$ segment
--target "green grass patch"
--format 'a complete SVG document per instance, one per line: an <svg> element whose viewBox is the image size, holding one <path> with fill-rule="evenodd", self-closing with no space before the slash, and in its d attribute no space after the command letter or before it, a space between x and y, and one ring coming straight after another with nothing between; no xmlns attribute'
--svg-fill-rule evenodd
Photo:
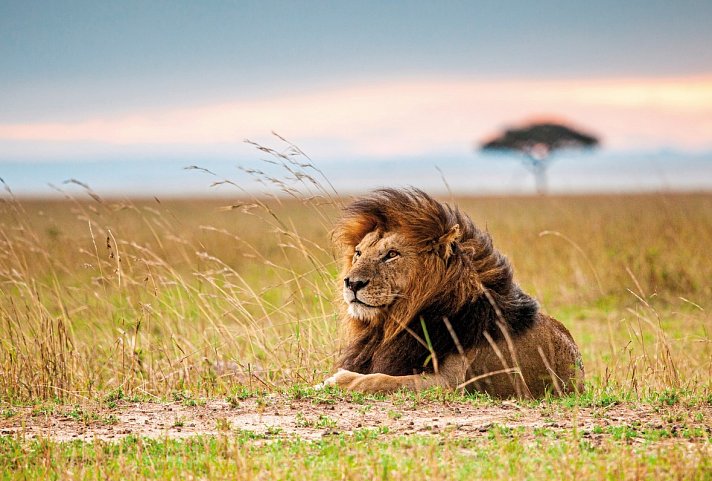
<svg viewBox="0 0 712 481"><path fill-rule="evenodd" d="M425 479L645 479L708 479L711 466L709 456L698 450L690 450L685 445L663 444L650 451L644 444L630 444L640 433L636 430L627 428L612 432L609 440L594 443L583 434L565 433L555 435L545 429L530 434L524 430L493 426L485 438L452 439L442 436L407 436L385 437L382 430L367 429L348 435L329 436L317 441L294 439L273 439L244 431L228 436L197 437L184 440L157 440L129 437L117 443L75 441L64 443L41 440L24 441L8 437L0 437L0 469L3 480L26 479L167 479L192 477L215 479L384 479L420 480ZM663 432L642 434L645 438L656 439L667 436Z"/></svg>

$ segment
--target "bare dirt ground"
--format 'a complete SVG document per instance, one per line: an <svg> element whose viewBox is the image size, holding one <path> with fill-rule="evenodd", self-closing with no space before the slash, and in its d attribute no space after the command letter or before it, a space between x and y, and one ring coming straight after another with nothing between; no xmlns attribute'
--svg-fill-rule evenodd
<svg viewBox="0 0 712 481"><path fill-rule="evenodd" d="M331 404L320 404L308 399L295 400L278 394L259 399L247 399L232 405L225 401L213 400L197 406L187 406L182 403L121 403L112 409L102 406L83 407L59 406L48 413L31 408L15 408L15 414L0 421L0 435L21 435L27 437L45 437L60 441L79 439L117 440L129 435L157 438L177 438L243 431L248 431L267 438L296 437L314 439L336 434L349 434L364 429L376 429L387 435L432 434L473 437L484 436L495 425L524 429L532 433L536 427L562 431L577 428L593 441L603 436L609 426L634 426L645 429L666 429L675 432L675 425L702 428L709 438L712 424L712 406L695 406L693 415L683 406L618 405L601 408L565 408L554 406L527 408L509 402L483 407L463 403L372 401L361 404L344 400Z"/></svg>

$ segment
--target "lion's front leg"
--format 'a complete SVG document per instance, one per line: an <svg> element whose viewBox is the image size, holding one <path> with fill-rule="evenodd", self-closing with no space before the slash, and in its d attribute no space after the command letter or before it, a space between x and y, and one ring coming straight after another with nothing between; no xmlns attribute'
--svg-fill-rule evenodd
<svg viewBox="0 0 712 481"><path fill-rule="evenodd" d="M431 374L417 375L395 376L380 373L368 374L362 374L342 369L339 369L336 373L324 381L323 385L335 385L340 387L345 390L367 393L391 393L403 388L414 390L420 390L435 386L440 386L446 388L452 387L442 376Z"/></svg>
<svg viewBox="0 0 712 481"><path fill-rule="evenodd" d="M396 391L402 387L410 387L410 383L405 378L410 376L392 376L378 373L372 374L362 374L342 369L339 369L336 373L324 381L324 385L335 385L345 390L362 392L367 393L387 393Z"/></svg>

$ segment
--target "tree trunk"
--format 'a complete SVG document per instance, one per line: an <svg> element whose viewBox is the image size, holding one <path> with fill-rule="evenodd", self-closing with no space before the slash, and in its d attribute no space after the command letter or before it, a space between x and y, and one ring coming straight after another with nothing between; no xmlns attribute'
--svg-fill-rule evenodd
<svg viewBox="0 0 712 481"><path fill-rule="evenodd" d="M529 155L527 165L535 177L535 182L537 194L542 195L546 195L547 189L547 179L546 172L548 165L549 157L541 158Z"/></svg>
<svg viewBox="0 0 712 481"><path fill-rule="evenodd" d="M546 164L540 163L536 167L534 172L537 194L542 195L546 195L547 191L547 183L546 168Z"/></svg>

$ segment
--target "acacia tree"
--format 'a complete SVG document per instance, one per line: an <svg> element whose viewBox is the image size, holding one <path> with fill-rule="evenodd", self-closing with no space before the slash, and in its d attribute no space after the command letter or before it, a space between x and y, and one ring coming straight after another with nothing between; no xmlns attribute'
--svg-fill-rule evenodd
<svg viewBox="0 0 712 481"><path fill-rule="evenodd" d="M480 147L482 151L510 151L524 153L523 160L525 166L534 174L538 193L543 194L546 190L546 171L549 166L554 152L560 150L570 148L593 148L599 144L598 138L561 124L550 122L543 122L539 123L533 123L520 128L513 128L507 129L500 135L491 140L482 143Z"/></svg>

